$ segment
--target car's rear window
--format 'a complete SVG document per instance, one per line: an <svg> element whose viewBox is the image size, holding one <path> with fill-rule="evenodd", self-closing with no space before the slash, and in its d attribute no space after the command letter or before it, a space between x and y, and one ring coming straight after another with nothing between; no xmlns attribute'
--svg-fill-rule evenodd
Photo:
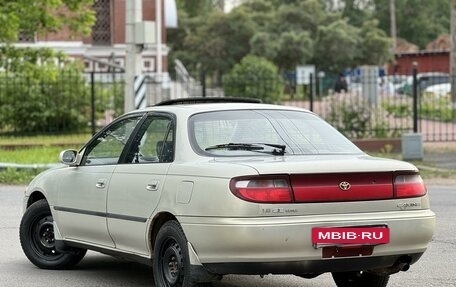
<svg viewBox="0 0 456 287"><path fill-rule="evenodd" d="M297 111L283 110L233 110L229 111L218 111L196 114L191 117L189 123L189 132L193 147L197 153L214 156L235 156L260 154L279 155L283 146L285 155L339 154L346 154L361 153L358 148L336 130L320 118L310 113Z"/></svg>

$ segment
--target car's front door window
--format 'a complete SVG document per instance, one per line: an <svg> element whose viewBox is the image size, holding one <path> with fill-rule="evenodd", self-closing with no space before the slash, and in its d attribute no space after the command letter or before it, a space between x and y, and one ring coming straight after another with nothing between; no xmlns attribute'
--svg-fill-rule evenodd
<svg viewBox="0 0 456 287"><path fill-rule="evenodd" d="M104 165L117 164L124 148L132 132L141 118L141 116L134 116L115 123L103 132L88 146L81 165L91 166L92 165Z"/></svg>

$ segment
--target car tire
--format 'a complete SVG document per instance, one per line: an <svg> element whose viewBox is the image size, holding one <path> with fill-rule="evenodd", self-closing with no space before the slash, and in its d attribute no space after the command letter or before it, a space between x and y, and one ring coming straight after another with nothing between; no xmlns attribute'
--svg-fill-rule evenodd
<svg viewBox="0 0 456 287"><path fill-rule="evenodd" d="M196 282L192 275L186 236L185 235L180 224L176 221L172 220L165 223L160 229L157 235L154 246L153 271L155 286L168 287L193 287L197 286L201 287L206 286L211 286L211 283L200 283Z"/></svg>
<svg viewBox="0 0 456 287"><path fill-rule="evenodd" d="M27 209L22 218L19 231L20 242L24 253L31 262L38 267L44 269L67 269L72 267L76 264L80 262L86 253L86 249L73 249L71 253L61 253L56 250L55 245L53 219L47 200L43 199L34 203Z"/></svg>
<svg viewBox="0 0 456 287"><path fill-rule="evenodd" d="M376 274L368 272L358 271L352 272L333 272L332 274L334 281L338 287L363 287L367 286L372 287L386 287L388 283L390 275L384 274Z"/></svg>

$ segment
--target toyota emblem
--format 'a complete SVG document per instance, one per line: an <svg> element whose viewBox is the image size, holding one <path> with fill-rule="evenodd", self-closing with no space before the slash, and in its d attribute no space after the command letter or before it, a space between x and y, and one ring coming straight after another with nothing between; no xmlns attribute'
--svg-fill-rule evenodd
<svg viewBox="0 0 456 287"><path fill-rule="evenodd" d="M339 184L339 188L343 191L347 191L349 190L351 186L349 182L344 181Z"/></svg>

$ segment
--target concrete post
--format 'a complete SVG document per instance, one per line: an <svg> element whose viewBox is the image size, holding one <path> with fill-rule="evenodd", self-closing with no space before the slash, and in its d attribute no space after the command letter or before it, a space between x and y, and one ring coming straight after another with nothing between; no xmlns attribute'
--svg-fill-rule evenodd
<svg viewBox="0 0 456 287"><path fill-rule="evenodd" d="M156 43L157 50L156 55L156 78L159 83L163 82L162 81L161 76L162 78L162 10L163 12L162 5L162 0L156 0L156 30L157 28L156 35L157 38Z"/></svg>
<svg viewBox="0 0 456 287"><path fill-rule="evenodd" d="M124 112L126 112L134 110L134 77L141 74L141 48L137 45L135 37L135 27L137 23L142 21L142 0L129 0L125 1L126 9L126 35L125 33L126 41L126 53L125 76L125 84L124 107Z"/></svg>

